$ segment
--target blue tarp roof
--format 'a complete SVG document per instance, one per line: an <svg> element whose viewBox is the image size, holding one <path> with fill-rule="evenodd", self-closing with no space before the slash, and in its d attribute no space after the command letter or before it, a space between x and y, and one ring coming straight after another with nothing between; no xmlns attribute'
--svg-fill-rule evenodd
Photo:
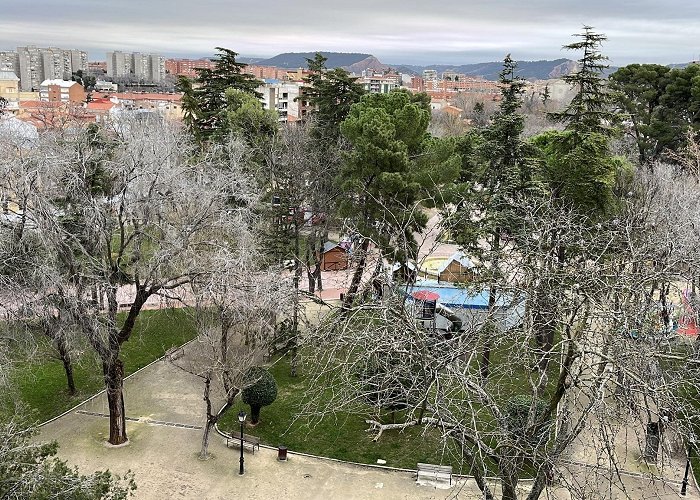
<svg viewBox="0 0 700 500"><path fill-rule="evenodd" d="M407 290L409 296L415 292L422 291L428 291L438 294L440 298L436 301L444 306L457 309L487 309L489 300L490 293L488 289L483 289L480 291L470 290L466 288L443 284L433 280L418 281L418 282ZM501 307L510 305L511 298L507 296L497 296L496 301L496 305Z"/></svg>

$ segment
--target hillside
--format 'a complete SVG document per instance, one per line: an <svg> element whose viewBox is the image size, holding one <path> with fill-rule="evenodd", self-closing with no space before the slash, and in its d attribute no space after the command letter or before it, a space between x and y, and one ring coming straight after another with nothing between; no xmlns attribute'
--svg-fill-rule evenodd
<svg viewBox="0 0 700 500"><path fill-rule="evenodd" d="M568 59L561 58L556 60L524 61L518 61L517 74L523 78L533 80L541 80L559 77L569 73L575 69L575 62ZM424 69L434 69L441 73L447 70L451 70L468 75L484 78L488 80L497 80L503 65L502 61L489 62L463 65L438 65L422 66L406 65L397 67L399 71L421 74Z"/></svg>
<svg viewBox="0 0 700 500"><path fill-rule="evenodd" d="M281 68L293 69L307 67L307 63L306 59L313 59L316 52L306 52L304 53L283 53L268 59L256 61L256 64L264 66L275 66ZM328 68L347 67L354 65L370 58L375 59L369 54L355 53L322 52L320 53L328 59L326 65Z"/></svg>
<svg viewBox="0 0 700 500"><path fill-rule="evenodd" d="M326 63L328 68L341 67L352 73L358 74L367 69L378 71L386 70L391 67L403 73L420 75L426 69L433 69L441 73L448 70L489 80L497 80L503 65L503 61L498 61L460 65L431 65L427 66L411 65L388 65L381 62L373 55L360 53L320 52L328 59ZM553 60L525 61L518 61L517 75L528 80L543 80L557 78L570 73L576 69L576 62L565 58ZM283 53L268 59L257 60L254 64L291 69L306 67L307 63L306 58L311 59L315 56L315 52L306 52L302 53ZM605 73L608 74L617 68L611 68Z"/></svg>

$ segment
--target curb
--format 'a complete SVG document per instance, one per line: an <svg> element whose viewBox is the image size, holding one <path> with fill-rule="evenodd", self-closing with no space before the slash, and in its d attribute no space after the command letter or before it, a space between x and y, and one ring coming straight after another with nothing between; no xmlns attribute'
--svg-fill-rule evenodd
<svg viewBox="0 0 700 500"><path fill-rule="evenodd" d="M97 393L93 395L62 413L48 420L37 425L36 427L40 428L75 411L79 407L91 401L105 393L106 389L102 389ZM163 355L144 366L138 369L132 373L124 377L124 382L142 371L165 358L168 354L163 354ZM195 338L178 347L182 348L185 347L196 340L196 336Z"/></svg>

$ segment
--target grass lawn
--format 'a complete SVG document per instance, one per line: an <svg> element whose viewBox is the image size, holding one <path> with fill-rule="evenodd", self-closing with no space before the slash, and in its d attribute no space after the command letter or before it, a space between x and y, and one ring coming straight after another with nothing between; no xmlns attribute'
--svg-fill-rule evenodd
<svg viewBox="0 0 700 500"><path fill-rule="evenodd" d="M415 469L417 462L452 465L455 473L460 473L460 463L451 463L450 456L455 456L455 449L442 454L442 443L438 430L415 427L401 431L385 431L378 442L371 441L377 432L365 432L369 427L361 416L344 413L326 417L310 429L307 420L301 418L294 423L294 416L300 410L304 394L308 386L303 374L295 378L289 376L289 363L283 359L270 369L278 384L278 398L272 405L262 408L260 423L254 428L246 431L260 438L264 444L273 446L284 445L294 451L335 458L359 463L376 464L377 459L386 460L388 466ZM239 401L229 410L222 420L220 428L225 431L238 429L237 414L241 409L249 413L251 409Z"/></svg>
<svg viewBox="0 0 700 500"><path fill-rule="evenodd" d="M90 346L85 346L82 355L74 361L74 377L78 393L72 397L68 393L65 374L62 363L53 356L51 346L42 337L37 355L29 361L18 363L13 377L12 386L16 388L14 394L5 395L5 399L10 398L27 406L32 413L32 418L41 422L60 414L104 388L102 375L101 366ZM195 337L195 332L185 313L179 309L167 309L141 312L130 340L123 344L121 356L124 362L125 374L129 375L163 355L169 348L181 345ZM124 320L125 314L121 313L119 318Z"/></svg>
<svg viewBox="0 0 700 500"><path fill-rule="evenodd" d="M388 466L415 469L417 462L452 465L454 473L469 474L468 466L461 464L461 454L455 444L446 449L439 431L433 428L413 427L403 430L392 430L384 432L378 442L373 442L376 431L367 432L369 425L365 423L365 416L342 412L327 416L309 428L309 420L304 418L294 419L302 407L308 384L303 375L293 378L289 376L289 363L284 357L270 369L278 384L278 398L273 404L261 409L261 421L257 427L247 429L265 444L273 446L284 445L294 451L335 458L359 463L376 464L377 459L386 460ZM526 393L530 390L529 378L530 370L523 359L519 365L512 362L514 354L518 349L511 340L507 339L495 345L491 355L494 377L492 388L498 388L493 395L504 402L514 395ZM238 429L237 413L241 410L250 413L250 408L239 400L225 415L220 425L221 430L229 432ZM556 381L559 369L559 352L555 348L549 368L550 379ZM524 477L531 477L532 470L524 470ZM388 411L384 418L385 423L389 423L391 418ZM402 422L399 411L395 422Z"/></svg>

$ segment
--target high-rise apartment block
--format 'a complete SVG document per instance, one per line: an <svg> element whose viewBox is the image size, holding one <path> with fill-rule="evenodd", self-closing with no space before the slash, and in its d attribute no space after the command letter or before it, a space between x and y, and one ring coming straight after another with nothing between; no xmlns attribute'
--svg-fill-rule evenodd
<svg viewBox="0 0 700 500"><path fill-rule="evenodd" d="M87 52L74 49L63 49L54 47L40 48L33 46L18 47L16 51L6 51L0 52L0 69L12 71L20 78L20 89L28 91L37 91L42 81L49 79L69 79L74 72L87 69Z"/></svg>
<svg viewBox="0 0 700 500"><path fill-rule="evenodd" d="M119 51L107 52L106 68L107 76L112 78L131 77L147 82L157 83L162 81L165 77L165 58L156 54L146 54L138 52L130 53L126 53Z"/></svg>

